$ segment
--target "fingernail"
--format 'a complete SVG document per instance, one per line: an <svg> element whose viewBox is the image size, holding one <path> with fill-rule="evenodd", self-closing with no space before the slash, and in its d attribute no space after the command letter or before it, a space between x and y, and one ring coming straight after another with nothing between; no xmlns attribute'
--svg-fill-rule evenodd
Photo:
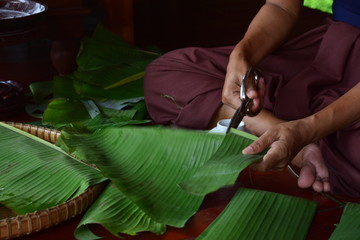
<svg viewBox="0 0 360 240"><path fill-rule="evenodd" d="M254 152L254 149L250 146L246 147L245 149L243 149L242 153L245 154L250 154Z"/></svg>

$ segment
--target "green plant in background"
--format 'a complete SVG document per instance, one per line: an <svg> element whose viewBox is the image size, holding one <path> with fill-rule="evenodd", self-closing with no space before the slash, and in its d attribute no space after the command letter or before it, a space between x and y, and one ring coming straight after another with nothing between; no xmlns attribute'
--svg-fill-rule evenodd
<svg viewBox="0 0 360 240"><path fill-rule="evenodd" d="M315 9L325 12L332 14L332 8L331 8L333 1L334 0L304 0L304 6Z"/></svg>

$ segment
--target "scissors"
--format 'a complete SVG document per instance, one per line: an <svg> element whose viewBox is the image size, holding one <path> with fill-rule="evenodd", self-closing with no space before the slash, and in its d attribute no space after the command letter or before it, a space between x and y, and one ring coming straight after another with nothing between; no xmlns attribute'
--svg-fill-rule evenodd
<svg viewBox="0 0 360 240"><path fill-rule="evenodd" d="M257 86L258 82L258 76L257 72L252 70L252 68L248 69L250 70L247 70L241 81L240 94L241 105L240 106L236 111L233 116L227 129L226 133L229 133L231 128L235 128L235 130L246 115L250 116L254 116L258 114L251 111L251 107L253 103L253 100L247 97L246 92L246 83L252 71L254 74L255 85Z"/></svg>

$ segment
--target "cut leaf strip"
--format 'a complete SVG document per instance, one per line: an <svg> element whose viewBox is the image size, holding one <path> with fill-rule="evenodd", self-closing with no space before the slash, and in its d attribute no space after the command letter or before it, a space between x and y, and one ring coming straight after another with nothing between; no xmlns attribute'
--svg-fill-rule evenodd
<svg viewBox="0 0 360 240"><path fill-rule="evenodd" d="M268 192L243 188L238 191L225 209L215 220L196 240L216 240L220 239L233 240L243 239L250 240L268 240L272 239L276 240L299 239L305 239L306 236L316 210L316 203L299 198Z"/></svg>

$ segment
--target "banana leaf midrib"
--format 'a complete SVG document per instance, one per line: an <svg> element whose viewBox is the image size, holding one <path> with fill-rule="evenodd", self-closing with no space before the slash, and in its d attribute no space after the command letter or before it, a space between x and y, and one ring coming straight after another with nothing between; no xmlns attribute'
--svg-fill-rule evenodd
<svg viewBox="0 0 360 240"><path fill-rule="evenodd" d="M23 131L19 129L13 127L3 122L0 122L0 126L17 133L23 135L23 136L35 141L39 142L48 147L64 154L76 161L80 163L91 167L95 169L100 172L100 171L95 165L89 164L64 151L59 147L55 145L29 133Z"/></svg>

